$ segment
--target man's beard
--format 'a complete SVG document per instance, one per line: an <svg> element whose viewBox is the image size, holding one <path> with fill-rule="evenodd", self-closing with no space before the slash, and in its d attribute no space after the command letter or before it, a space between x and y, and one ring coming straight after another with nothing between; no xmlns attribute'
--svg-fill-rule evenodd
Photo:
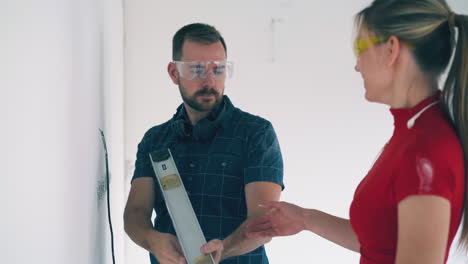
<svg viewBox="0 0 468 264"><path fill-rule="evenodd" d="M200 112L205 112L210 111L215 108L221 103L223 95L214 89L213 88L205 87L201 90L197 92L193 95L192 96L188 96L185 92L185 88L179 83L179 88L183 101L189 106L193 109ZM197 97L203 95L210 95L210 94L214 95L215 99L215 101L210 103L206 102L207 103L201 102L201 103L197 101Z"/></svg>

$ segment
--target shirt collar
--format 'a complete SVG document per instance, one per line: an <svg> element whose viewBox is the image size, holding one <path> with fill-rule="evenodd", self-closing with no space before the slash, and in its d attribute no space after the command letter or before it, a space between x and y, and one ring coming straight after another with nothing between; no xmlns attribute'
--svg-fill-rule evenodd
<svg viewBox="0 0 468 264"><path fill-rule="evenodd" d="M394 118L394 124L396 129L411 129L419 116L429 108L439 101L441 97L441 91L437 91L436 93L428 97L419 103L415 106L410 108L403 108L395 109L391 108L390 111Z"/></svg>
<svg viewBox="0 0 468 264"><path fill-rule="evenodd" d="M227 95L224 95L220 104L214 109L210 112L206 118L211 121L217 120L219 118L218 122L220 126L225 127L229 121L229 117L232 113L235 108ZM184 119L190 123L188 115L186 111L184 103L182 103L182 104L178 106L176 112L173 117L173 121L180 119Z"/></svg>

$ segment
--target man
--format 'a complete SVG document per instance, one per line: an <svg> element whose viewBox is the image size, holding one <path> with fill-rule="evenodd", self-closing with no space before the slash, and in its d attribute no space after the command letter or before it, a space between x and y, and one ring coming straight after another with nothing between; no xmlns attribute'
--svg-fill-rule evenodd
<svg viewBox="0 0 468 264"><path fill-rule="evenodd" d="M183 27L173 36L173 61L168 64L168 72L174 84L178 85L183 101L172 119L147 131L139 145L132 185L124 214L125 230L134 242L150 252L151 263L186 263L160 189L155 177L148 153L165 148L170 148L194 210L208 243L201 248L201 254L213 253L216 262L228 263L268 263L263 245L272 239L253 239L245 237L245 223L265 213L257 204L270 201L278 201L283 187L283 163L279 145L274 131L269 121L242 111L234 106L224 92L225 79L230 76L232 69L231 63L226 61L227 56L225 40L214 27L204 24L191 24ZM156 215L154 227L150 220L154 208Z"/></svg>

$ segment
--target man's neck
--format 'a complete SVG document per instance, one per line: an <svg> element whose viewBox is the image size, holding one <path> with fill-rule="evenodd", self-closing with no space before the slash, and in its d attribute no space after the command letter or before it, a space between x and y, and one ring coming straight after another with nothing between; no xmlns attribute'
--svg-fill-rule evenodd
<svg viewBox="0 0 468 264"><path fill-rule="evenodd" d="M211 111L198 111L192 108L185 103L184 102L184 106L188 117L191 123L191 124L195 126L198 122L209 115Z"/></svg>

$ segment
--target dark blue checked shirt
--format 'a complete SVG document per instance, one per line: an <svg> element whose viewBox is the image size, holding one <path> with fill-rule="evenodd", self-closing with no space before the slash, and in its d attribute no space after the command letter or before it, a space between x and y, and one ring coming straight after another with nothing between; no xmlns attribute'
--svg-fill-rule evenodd
<svg viewBox="0 0 468 264"><path fill-rule="evenodd" d="M264 181L277 183L283 187L283 162L279 144L274 130L270 122L260 117L249 114L233 106L228 97L224 95L224 108L223 117L215 136L207 142L177 136L172 124L177 117L185 114L183 105L180 106L174 118L163 124L151 128L144 136L138 147L137 157L133 179L144 177L155 177L148 153L165 148L170 148L179 172L197 217L207 241L214 239L224 239L236 230L247 217L247 209L244 188L246 184L253 182ZM155 183L155 230L175 235L175 231L164 201L159 185ZM247 254L229 258L220 263L224 264L265 264L269 263L263 246ZM159 263L151 253L151 264Z"/></svg>

